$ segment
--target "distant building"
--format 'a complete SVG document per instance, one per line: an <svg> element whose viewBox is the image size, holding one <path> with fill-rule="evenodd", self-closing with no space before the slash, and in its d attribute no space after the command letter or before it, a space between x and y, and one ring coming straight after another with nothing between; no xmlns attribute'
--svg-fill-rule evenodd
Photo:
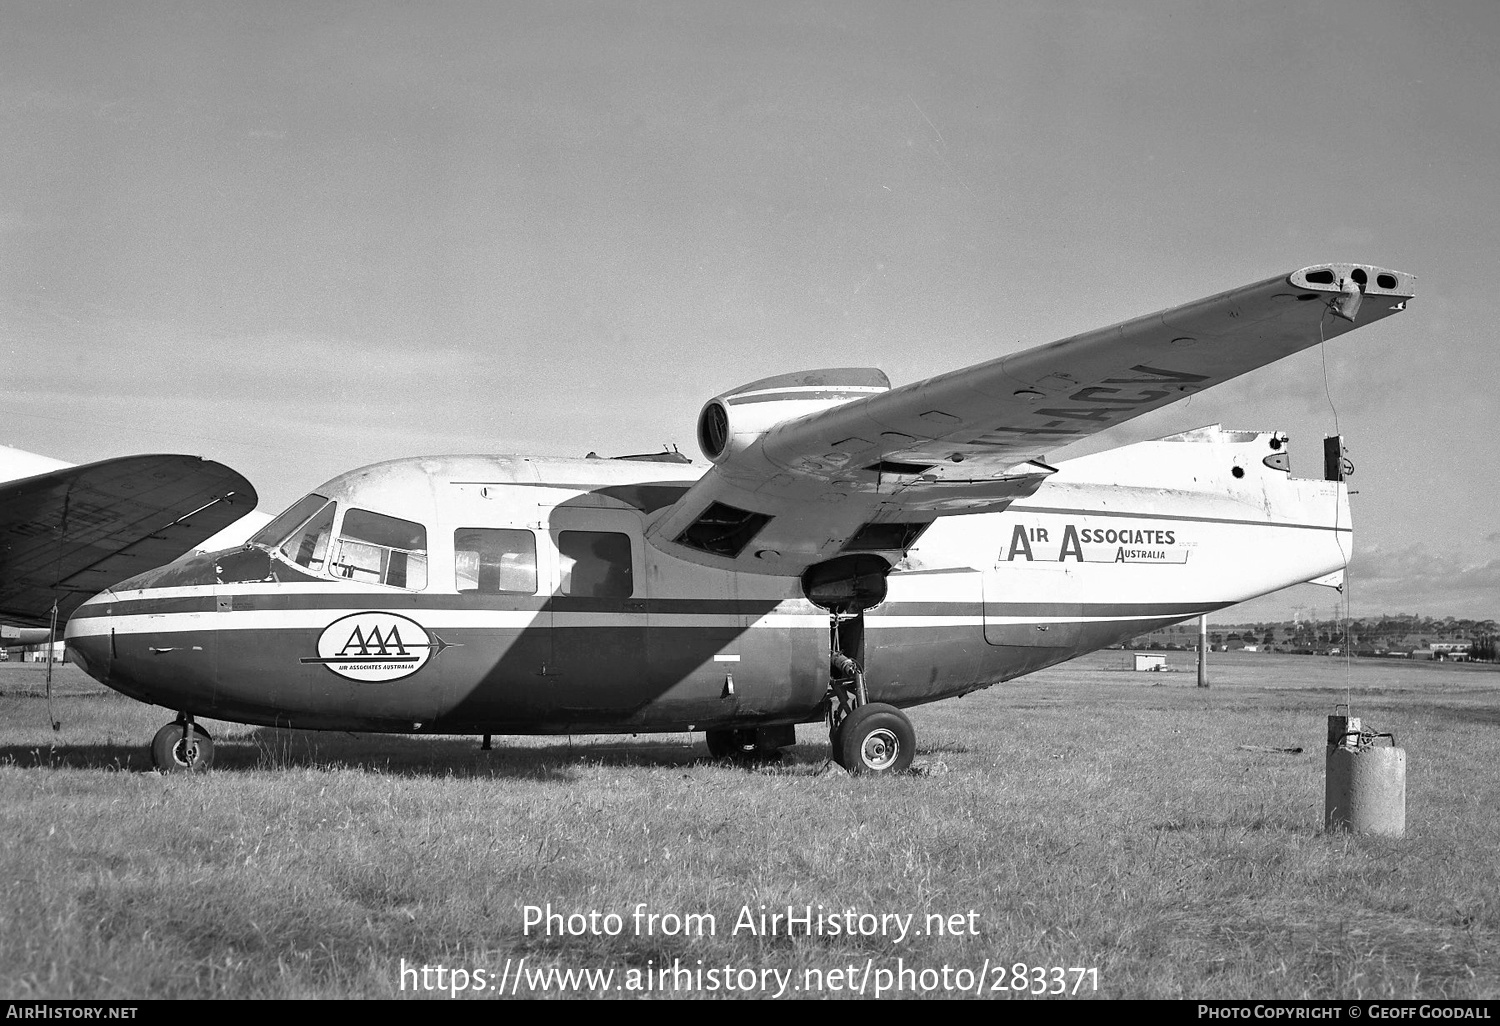
<svg viewBox="0 0 1500 1026"><path fill-rule="evenodd" d="M25 661L34 662L45 662L48 658L48 645L44 643L39 645L26 646L24 650L25 654ZM53 662L65 662L66 654L66 642L58 641L53 644Z"/></svg>

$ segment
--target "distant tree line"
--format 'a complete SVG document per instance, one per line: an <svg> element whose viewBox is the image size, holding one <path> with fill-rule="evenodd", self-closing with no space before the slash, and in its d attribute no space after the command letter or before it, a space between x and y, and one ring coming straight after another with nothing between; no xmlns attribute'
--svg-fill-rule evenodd
<svg viewBox="0 0 1500 1026"><path fill-rule="evenodd" d="M1215 626L1207 636L1212 647L1251 645L1267 649L1324 654L1348 651L1365 654L1425 649L1434 644L1467 644L1470 659L1496 661L1500 656L1500 625L1493 619L1440 618L1407 614L1383 614L1378 617L1360 617L1346 621L1330 618ZM1147 649L1196 649L1198 632L1196 624L1184 624L1160 629L1134 638L1128 647Z"/></svg>

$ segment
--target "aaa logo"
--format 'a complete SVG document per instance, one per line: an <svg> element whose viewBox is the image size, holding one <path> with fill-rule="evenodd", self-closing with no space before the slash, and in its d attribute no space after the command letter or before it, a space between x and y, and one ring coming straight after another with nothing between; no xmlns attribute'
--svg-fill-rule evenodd
<svg viewBox="0 0 1500 1026"><path fill-rule="evenodd" d="M339 676L362 682L384 682L398 680L413 674L423 667L434 652L448 646L410 617L392 613L371 611L352 614L341 618L328 625L319 636L316 657L303 657L300 662L322 664Z"/></svg>

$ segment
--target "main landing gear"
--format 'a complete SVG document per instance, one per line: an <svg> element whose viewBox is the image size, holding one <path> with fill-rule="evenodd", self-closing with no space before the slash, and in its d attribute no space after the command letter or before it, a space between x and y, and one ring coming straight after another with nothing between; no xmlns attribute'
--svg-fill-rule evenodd
<svg viewBox="0 0 1500 1026"><path fill-rule="evenodd" d="M885 600L890 563L877 555L862 553L842 556L807 569L800 580L805 597L830 614L829 654L831 674L825 703L832 759L852 774L885 774L905 771L911 766L915 752L914 730L908 718L892 705L869 701L860 660L864 657L864 612Z"/></svg>
<svg viewBox="0 0 1500 1026"><path fill-rule="evenodd" d="M915 734L909 719L900 710L886 703L869 702L866 695L862 671L854 659L836 650L832 653L827 715L832 759L852 774L881 774L902 772L910 768L915 754ZM837 620L835 616L834 638L838 637Z"/></svg>
<svg viewBox="0 0 1500 1026"><path fill-rule="evenodd" d="M768 727L709 730L704 733L710 756L716 760L732 760L743 763L772 762L779 759L781 749L795 744L795 727L790 725Z"/></svg>
<svg viewBox="0 0 1500 1026"><path fill-rule="evenodd" d="M907 716L890 704L869 701L860 664L864 647L864 611L885 600L890 563L874 554L856 552L810 567L799 579L806 599L830 614L829 656L830 674L824 705L833 760L852 774L889 774L910 769L915 753L915 733ZM715 759L733 758L741 760L773 757L777 749L796 743L793 726L714 730L705 734L710 753Z"/></svg>
<svg viewBox="0 0 1500 1026"><path fill-rule="evenodd" d="M184 713L175 721L162 727L156 734L151 745L153 766L162 773L194 772L207 770L211 764L213 755L213 742L207 731L193 721L191 716Z"/></svg>

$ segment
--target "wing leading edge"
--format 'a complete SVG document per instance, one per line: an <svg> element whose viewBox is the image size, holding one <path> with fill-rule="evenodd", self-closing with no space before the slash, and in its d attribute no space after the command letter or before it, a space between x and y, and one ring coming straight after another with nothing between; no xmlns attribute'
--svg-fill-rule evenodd
<svg viewBox="0 0 1500 1026"><path fill-rule="evenodd" d="M1319 264L1173 308L893 389L878 370L832 370L766 379L711 399L700 416L699 441L715 465L646 535L659 548L695 563L763 574L794 575L824 560L851 553L875 553L894 563L929 522L943 514L997 510L1035 491L1053 470L1042 461L1047 453L1404 309L1416 289L1413 275L1363 264Z"/></svg>
<svg viewBox="0 0 1500 1026"><path fill-rule="evenodd" d="M56 600L61 623L85 599L131 576L171 561L254 509L259 497L246 478L222 464L185 455L143 455L118 458L49 472L0 484L0 617L18 624L46 624Z"/></svg>

